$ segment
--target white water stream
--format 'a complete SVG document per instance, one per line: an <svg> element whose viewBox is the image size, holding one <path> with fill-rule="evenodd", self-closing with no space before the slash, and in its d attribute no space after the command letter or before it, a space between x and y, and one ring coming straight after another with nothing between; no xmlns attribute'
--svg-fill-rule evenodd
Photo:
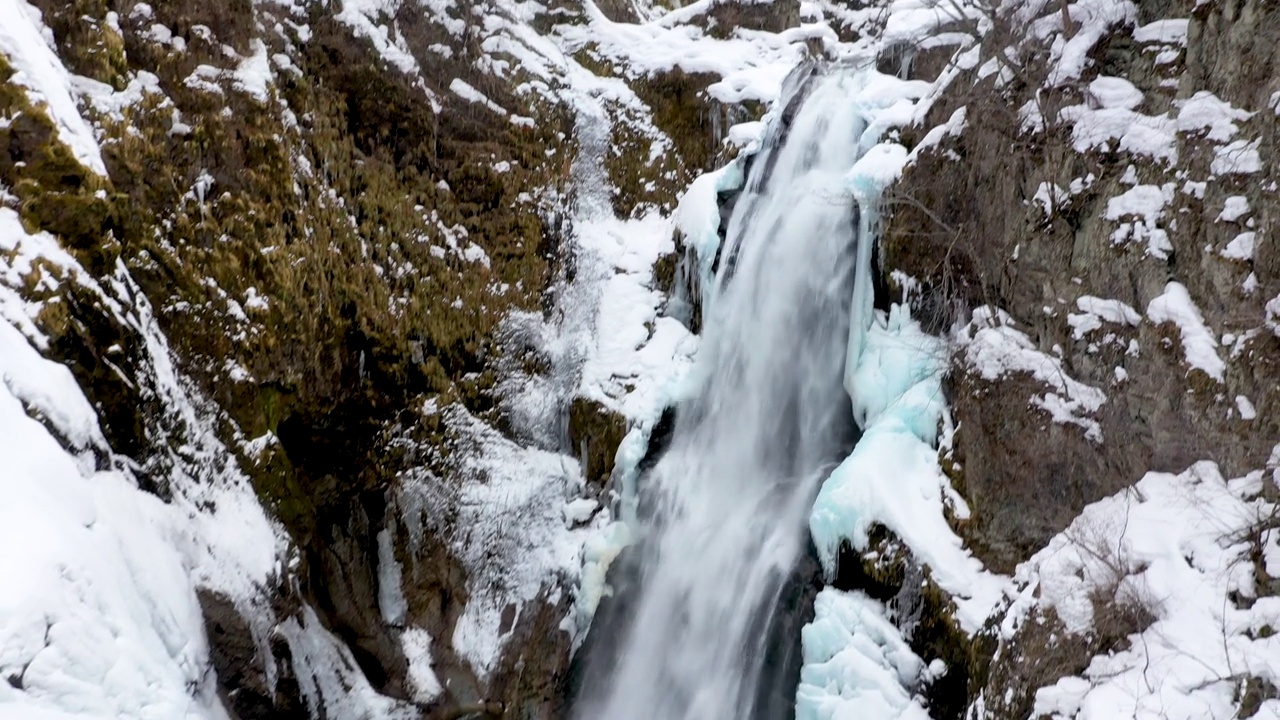
<svg viewBox="0 0 1280 720"><path fill-rule="evenodd" d="M865 123L850 100L853 76L840 73L816 80L786 128L775 127L752 165L732 215L704 315L704 337L698 361L702 383L695 397L680 407L670 449L641 482L638 596L631 600L629 616L621 620L618 663L605 683L586 688L574 712L580 720L726 720L752 717L766 652L767 624L777 609L780 591L807 546L807 519L820 483L848 449L853 417L843 384L859 231L854 200L843 190L842 179L857 159Z"/></svg>

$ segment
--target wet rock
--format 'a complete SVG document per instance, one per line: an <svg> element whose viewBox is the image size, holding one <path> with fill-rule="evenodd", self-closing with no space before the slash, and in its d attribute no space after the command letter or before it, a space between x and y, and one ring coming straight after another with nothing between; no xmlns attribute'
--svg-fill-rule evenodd
<svg viewBox="0 0 1280 720"><path fill-rule="evenodd" d="M240 613L231 599L219 593L203 589L196 592L204 618L212 664L218 678L220 696L234 720L305 720L309 715L295 678L287 643L280 638L269 641L272 656L266 659L262 656L249 623ZM274 688L268 678L268 663L275 676Z"/></svg>

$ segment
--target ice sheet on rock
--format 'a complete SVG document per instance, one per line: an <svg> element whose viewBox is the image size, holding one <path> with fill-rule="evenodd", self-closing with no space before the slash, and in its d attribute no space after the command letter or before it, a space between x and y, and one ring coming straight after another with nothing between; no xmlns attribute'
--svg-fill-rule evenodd
<svg viewBox="0 0 1280 720"><path fill-rule="evenodd" d="M70 75L54 51L52 34L43 24L40 11L24 0L0 0L0 52L16 72L9 81L26 89L32 104L44 103L61 141L69 148L76 159L92 172L106 176L106 170L92 129L81 115L71 91L72 84Z"/></svg>
<svg viewBox="0 0 1280 720"><path fill-rule="evenodd" d="M287 640L293 657L299 689L313 717L364 718L383 720L416 720L421 717L421 709L409 703L380 695L371 687L347 646L326 630L312 609L304 605L299 617L290 617L280 625L279 630Z"/></svg>
<svg viewBox="0 0 1280 720"><path fill-rule="evenodd" d="M1205 326L1202 315L1187 291L1186 287L1179 283L1170 281L1166 286L1164 292L1149 303L1146 314L1154 324L1173 323L1178 328L1186 361L1192 367L1203 371L1211 378L1222 382L1225 365L1217 351L1218 343L1213 333Z"/></svg>
<svg viewBox="0 0 1280 720"><path fill-rule="evenodd" d="M0 558L0 675L19 678L22 687L0 701L0 715L19 717L34 711L65 713L67 717L220 718L215 686L210 683L203 620L182 558L166 539L167 510L158 499L142 494L119 472L83 472L42 425L29 417L9 384L0 387L0 455L6 459L5 473L0 474L0 544L9 549ZM27 356L24 365L46 363L9 324L0 322L0 357ZM5 375L15 372L14 364L6 361Z"/></svg>
<svg viewBox="0 0 1280 720"><path fill-rule="evenodd" d="M414 692L414 701L424 703L438 696L442 692L443 688L433 669L433 662L430 648L432 639L426 631L419 628L408 628L401 634L401 644L408 666L408 676Z"/></svg>
<svg viewBox="0 0 1280 720"><path fill-rule="evenodd" d="M802 631L803 666L797 691L796 720L852 720L856 718L874 718L878 720L927 720L929 716L920 698L909 690L919 684L925 665L911 650L877 602L860 593L849 593L827 588L819 592L814 602L815 618Z"/></svg>
<svg viewBox="0 0 1280 720"><path fill-rule="evenodd" d="M930 567L935 581L958 601L960 622L968 631L976 631L1000 597L1003 580L987 572L964 548L943 515L944 497L950 487L937 462L936 435L945 404L939 381L946 364L946 346L939 340L924 333L903 308L895 305L888 316L878 316L869 330L852 386L853 407L865 431L855 448L822 485L809 518L810 531L827 575L832 576L841 542L848 541L855 550L867 549L870 529L880 523L904 541L918 560Z"/></svg>
<svg viewBox="0 0 1280 720"><path fill-rule="evenodd" d="M393 626L402 626L408 607L402 588L402 570L395 556L393 535L395 527L386 527L377 533L378 606L384 622Z"/></svg>

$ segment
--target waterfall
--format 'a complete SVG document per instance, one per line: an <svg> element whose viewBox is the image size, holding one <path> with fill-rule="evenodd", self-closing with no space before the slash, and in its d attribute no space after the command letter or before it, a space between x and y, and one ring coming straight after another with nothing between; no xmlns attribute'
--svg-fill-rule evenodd
<svg viewBox="0 0 1280 720"><path fill-rule="evenodd" d="M851 98L864 81L861 73L839 72L809 82L808 94L780 115L750 168L742 195L732 211L706 307L697 392L679 408L670 449L639 481L638 543L628 550L635 573L624 608L591 632L612 634L615 654L605 657L589 653L573 716L581 720L706 720L759 717L759 690L770 650L768 626L778 612L782 591L808 546L807 520L819 485L850 448L855 432L850 401L844 387L856 259L859 245L873 242L843 181L858 158L867 123Z"/></svg>

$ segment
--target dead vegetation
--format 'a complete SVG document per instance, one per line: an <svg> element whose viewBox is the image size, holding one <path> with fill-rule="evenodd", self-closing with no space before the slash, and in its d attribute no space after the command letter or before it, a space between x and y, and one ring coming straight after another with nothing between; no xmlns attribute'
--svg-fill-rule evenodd
<svg viewBox="0 0 1280 720"><path fill-rule="evenodd" d="M1129 566L1123 555L1124 528L1115 536L1092 526L1076 524L1065 535L1083 556L1082 579L1090 588L1088 593L1092 614L1088 628L1082 632L1069 630L1054 608L1037 605L1021 620L1013 634L999 643L991 660L989 677L983 691L988 717L1000 720L1012 720L1032 717L1037 690L1056 684L1059 679L1085 675L1094 657L1120 652L1132 648L1134 642L1142 643L1141 634L1159 619L1161 601L1149 592L1141 575L1145 568Z"/></svg>

